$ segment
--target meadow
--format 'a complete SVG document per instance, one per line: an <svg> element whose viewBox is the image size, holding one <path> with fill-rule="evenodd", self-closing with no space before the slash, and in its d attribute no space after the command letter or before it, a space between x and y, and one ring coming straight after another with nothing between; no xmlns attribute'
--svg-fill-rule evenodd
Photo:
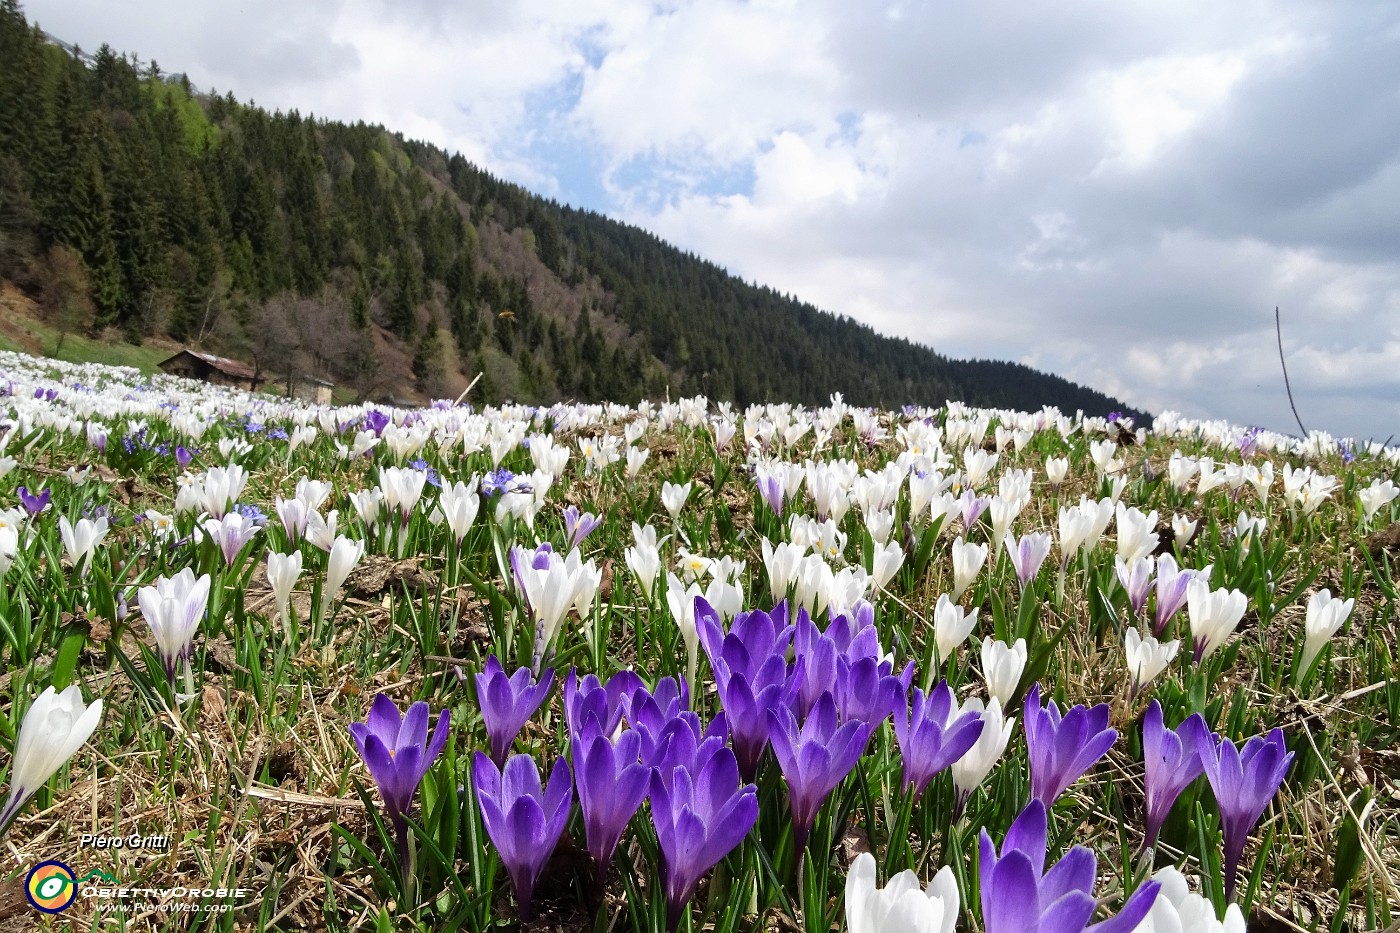
<svg viewBox="0 0 1400 933"><path fill-rule="evenodd" d="M413 410L371 405L320 407L113 367L0 353L0 766L8 796L0 816L6 885L0 929L628 930L977 931L1375 931L1400 929L1400 679L1396 678L1400 448L1313 434L1305 439L1164 412L1149 430L1121 416L942 408L732 406L705 400L481 409L456 399Z"/></svg>

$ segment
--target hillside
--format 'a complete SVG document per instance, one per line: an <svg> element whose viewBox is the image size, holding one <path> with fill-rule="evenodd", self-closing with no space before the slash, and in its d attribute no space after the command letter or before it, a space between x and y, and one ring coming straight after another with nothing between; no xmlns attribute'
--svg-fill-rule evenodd
<svg viewBox="0 0 1400 933"><path fill-rule="evenodd" d="M1128 407L1106 395L1013 363L955 360L736 277L639 229L535 195L453 155L374 126L323 121L296 112L272 113L225 95L199 93L185 80L104 47L91 56L50 42L12 0L0 7L0 277L34 300L54 332L141 342L163 337L246 359L263 372L329 376L363 397L453 396L480 372L477 400L635 399L701 393L743 404L770 399L820 404L834 392L859 405L940 404L945 400L1034 410L1045 404L1100 414Z"/></svg>

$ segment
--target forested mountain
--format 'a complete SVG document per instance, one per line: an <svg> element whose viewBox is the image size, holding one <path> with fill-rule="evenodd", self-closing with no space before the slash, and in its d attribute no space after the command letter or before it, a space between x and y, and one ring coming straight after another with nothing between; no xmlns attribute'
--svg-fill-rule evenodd
<svg viewBox="0 0 1400 933"><path fill-rule="evenodd" d="M136 343L157 334L249 361L265 373L329 376L364 396L453 396L480 372L473 400L635 399L702 392L720 400L819 403L838 390L854 404L942 403L946 399L1031 409L1047 403L1098 414L1126 406L1100 393L1017 364L955 360L732 276L636 227L550 201L490 175L462 158L371 125L268 112L227 95L197 93L185 78L104 47L91 56L51 43L12 0L0 2L0 276L30 294L56 326L67 331L118 332Z"/></svg>

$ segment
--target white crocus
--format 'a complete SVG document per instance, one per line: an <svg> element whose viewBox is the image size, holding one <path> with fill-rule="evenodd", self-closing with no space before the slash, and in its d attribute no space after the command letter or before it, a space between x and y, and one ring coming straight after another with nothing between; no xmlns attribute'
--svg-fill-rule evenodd
<svg viewBox="0 0 1400 933"><path fill-rule="evenodd" d="M1045 462L1046 477L1052 487L1057 487L1064 482L1068 474L1070 463L1068 458L1061 458L1049 457Z"/></svg>
<svg viewBox="0 0 1400 933"><path fill-rule="evenodd" d="M468 482L457 481L443 486L440 492L438 506L457 543L461 544L476 519L480 507L479 476L472 476Z"/></svg>
<svg viewBox="0 0 1400 933"><path fill-rule="evenodd" d="M883 889L877 886L876 862L873 855L867 852L856 857L849 870L845 890L845 910L848 933L953 933L959 914L960 897L952 869L946 865L938 871L926 889L922 889L917 874L910 868L893 875Z"/></svg>
<svg viewBox="0 0 1400 933"><path fill-rule="evenodd" d="M998 700L1004 705L1008 702L1018 686L1027 662L1028 650L1026 639L1020 638L1012 645L985 636L981 645L981 660L984 679L990 696Z"/></svg>
<svg viewBox="0 0 1400 933"><path fill-rule="evenodd" d="M187 567L172 577L158 579L154 585L140 588L137 595L142 614L150 628L169 683L173 686L177 667L182 660L188 661L194 636L205 613L210 593L211 581L207 574L196 578L192 570Z"/></svg>
<svg viewBox="0 0 1400 933"><path fill-rule="evenodd" d="M651 598L655 582L660 572L661 562L656 531L652 526L642 527L633 522L634 546L624 550L625 562L633 574L647 599Z"/></svg>
<svg viewBox="0 0 1400 933"><path fill-rule="evenodd" d="M1118 504L1116 512L1118 547L1118 555L1129 567L1139 558L1153 553L1159 542L1155 527L1158 521L1158 512L1154 510L1146 515L1136 508Z"/></svg>
<svg viewBox="0 0 1400 933"><path fill-rule="evenodd" d="M884 588L899 570L904 561L904 550L898 541L892 541L881 545L876 545L873 555L872 568L870 578L872 591L877 591Z"/></svg>
<svg viewBox="0 0 1400 933"><path fill-rule="evenodd" d="M958 601L971 585L987 559L988 547L985 543L969 544L964 537L960 536L953 543L951 550L954 579L951 597L953 601Z"/></svg>
<svg viewBox="0 0 1400 933"><path fill-rule="evenodd" d="M1188 585L1187 606L1193 640L1194 662L1199 664L1222 645L1238 626L1247 607L1247 597L1241 591L1233 589L1212 591L1206 582L1196 578Z"/></svg>
<svg viewBox="0 0 1400 933"><path fill-rule="evenodd" d="M682 635L687 654L687 683L694 685L698 664L698 631L695 616L695 599L704 595L697 583L692 583L687 589L676 575L668 572L667 576L666 599L668 608Z"/></svg>
<svg viewBox="0 0 1400 933"><path fill-rule="evenodd" d="M1179 639L1161 643L1153 636L1142 637L1134 626L1125 630L1124 643L1127 666L1132 679L1132 693L1135 697L1141 689L1162 673L1178 652L1180 645Z"/></svg>
<svg viewBox="0 0 1400 933"><path fill-rule="evenodd" d="M89 705L84 704L80 687L71 685L59 694L49 685L31 704L23 719L15 746L12 766L10 770L10 794L4 807L0 812L0 835L4 832L27 800L57 772L89 738L101 720L103 703L99 697Z"/></svg>
<svg viewBox="0 0 1400 933"><path fill-rule="evenodd" d="M291 592L303 569L303 558L299 549L289 554L269 552L267 557L266 572L268 582L273 592L280 627L285 631L288 625L288 610Z"/></svg>
<svg viewBox="0 0 1400 933"><path fill-rule="evenodd" d="M1223 921L1219 919L1214 905L1208 898L1190 891L1185 877L1175 868L1168 866L1155 873L1154 877L1160 884L1160 889L1147 915L1131 933L1246 933L1245 918L1238 904L1228 904Z"/></svg>
<svg viewBox="0 0 1400 933"><path fill-rule="evenodd" d="M108 532L108 519L103 515L94 520L83 518L78 520L76 524L70 523L67 517L61 515L59 519L60 535L68 557L80 576L86 575L91 566L96 550Z"/></svg>
<svg viewBox="0 0 1400 933"><path fill-rule="evenodd" d="M1351 615L1355 600L1333 597L1329 589L1324 588L1313 594L1307 604L1304 631L1304 646L1300 666L1300 672L1307 672L1317 655Z"/></svg>
<svg viewBox="0 0 1400 933"><path fill-rule="evenodd" d="M337 536L330 548L325 583L322 594L320 615L324 618L325 610L335 599L348 576L364 555L365 546L363 541Z"/></svg>
<svg viewBox="0 0 1400 933"><path fill-rule="evenodd" d="M1097 513L1097 507L1087 509L1080 505L1065 507L1061 507L1058 511L1059 544L1061 553L1061 569L1065 569L1089 539L1094 529Z"/></svg>
<svg viewBox="0 0 1400 933"><path fill-rule="evenodd" d="M981 716L983 727L977 741L950 769L955 787L957 814L961 814L971 793L982 783L1005 751L1016 722L1015 717L1004 718L1001 701L994 697L984 705L979 697L968 698L961 708L961 712L974 711ZM950 720L959 715L957 711L950 713Z"/></svg>
<svg viewBox="0 0 1400 933"><path fill-rule="evenodd" d="M668 481L663 483L661 495L663 505L673 521L676 521L692 490L693 483L688 482L682 485L674 484Z"/></svg>
<svg viewBox="0 0 1400 933"><path fill-rule="evenodd" d="M761 543L762 556L769 580L770 588L775 600L783 600L796 581L806 552L805 548L785 542L775 546L765 537Z"/></svg>
<svg viewBox="0 0 1400 933"><path fill-rule="evenodd" d="M935 606L933 615L937 656L940 661L946 660L969 636L978 621L978 610L974 608L964 612L958 604L949 599L948 594L941 594Z"/></svg>
<svg viewBox="0 0 1400 933"><path fill-rule="evenodd" d="M1180 549L1190 542L1197 532L1198 520L1192 519L1187 515L1178 513L1171 518L1171 525L1173 532L1175 545Z"/></svg>
<svg viewBox="0 0 1400 933"><path fill-rule="evenodd" d="M2 525L0 529L0 576L4 575L8 570L17 556L19 547L18 530L12 525Z"/></svg>
<svg viewBox="0 0 1400 933"><path fill-rule="evenodd" d="M1381 508L1393 501L1400 495L1400 490L1392 480L1387 479L1383 482L1378 477L1370 485L1358 491L1358 498L1362 507L1364 520L1369 524Z"/></svg>

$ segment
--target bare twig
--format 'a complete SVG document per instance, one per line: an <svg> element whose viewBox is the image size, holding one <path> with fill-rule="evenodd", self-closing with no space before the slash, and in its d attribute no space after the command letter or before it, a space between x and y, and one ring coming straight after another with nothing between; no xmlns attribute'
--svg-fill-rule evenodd
<svg viewBox="0 0 1400 933"><path fill-rule="evenodd" d="M1287 372L1281 335L1281 327L1279 309L1276 305L1275 314L1276 332L1281 365L1287 394L1290 405L1301 432L1301 436L1306 438L1308 433L1301 420L1296 408L1291 390L1291 386Z"/></svg>

